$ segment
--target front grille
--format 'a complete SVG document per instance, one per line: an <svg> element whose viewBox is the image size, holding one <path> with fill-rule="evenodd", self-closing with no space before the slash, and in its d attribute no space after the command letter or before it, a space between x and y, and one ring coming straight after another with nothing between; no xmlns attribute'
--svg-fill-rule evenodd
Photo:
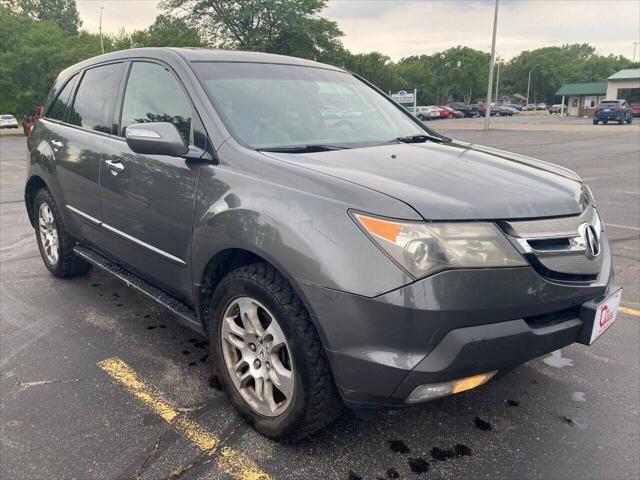
<svg viewBox="0 0 640 480"><path fill-rule="evenodd" d="M562 217L549 219L505 222L504 223L507 228L507 233L516 237L530 239L570 237L577 235L579 226L583 223L594 223L595 219L595 210L590 204L580 216Z"/></svg>
<svg viewBox="0 0 640 480"><path fill-rule="evenodd" d="M582 214L570 217L561 217L549 219L499 222L499 225L512 241L529 260L534 268L543 275L554 279L580 281L586 281L595 279L601 270L603 255L599 255L594 258L589 258L584 251L572 247L572 241L577 238L581 238L579 229L582 224L587 223L593 225L599 233L602 227L595 208L589 204Z"/></svg>
<svg viewBox="0 0 640 480"><path fill-rule="evenodd" d="M579 254L561 255L537 256L537 261L548 270L562 274L569 275L576 275L597 276L601 267L601 255L593 259L587 258L584 254L578 253Z"/></svg>

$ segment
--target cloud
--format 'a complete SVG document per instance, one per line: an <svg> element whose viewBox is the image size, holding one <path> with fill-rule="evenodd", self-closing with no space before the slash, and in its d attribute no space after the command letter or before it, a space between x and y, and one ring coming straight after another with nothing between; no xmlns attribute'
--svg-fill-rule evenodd
<svg viewBox="0 0 640 480"><path fill-rule="evenodd" d="M83 22L83 28L91 32L98 32L99 22L100 6L104 7L102 23L103 32L111 34L118 33L122 27L129 33L134 30L147 28L155 19L159 11L158 7L159 1L155 0L77 0L76 2L80 17Z"/></svg>
<svg viewBox="0 0 640 480"><path fill-rule="evenodd" d="M346 47L355 52L380 51L395 60L414 54L433 53L459 44L486 51L490 50L494 5L494 1L394 1L331 0L323 13L336 22L345 34L343 41ZM590 43L602 54L621 54L631 57L633 53L633 42L640 38L640 3L636 0L594 0L588 1L568 0L504 1L500 2L497 42L497 50L503 58L511 58L521 51L566 43ZM615 22L615 28L611 28L610 20Z"/></svg>
<svg viewBox="0 0 640 480"><path fill-rule="evenodd" d="M345 34L343 41L346 47L356 53L379 51L396 60L409 55L434 53L459 44L485 51L490 49L494 2L490 0L440 0L330 0L323 14L336 22ZM633 54L633 42L640 40L640 2L635 0L501 0L500 5L496 51L504 58L509 59L522 51L566 43L590 43L602 54L621 54L631 58ZM122 27L128 32L150 26L159 12L158 0L77 0L78 10L87 30L97 33L100 6L104 6L103 17L103 32L116 34ZM640 59L640 44L636 56Z"/></svg>

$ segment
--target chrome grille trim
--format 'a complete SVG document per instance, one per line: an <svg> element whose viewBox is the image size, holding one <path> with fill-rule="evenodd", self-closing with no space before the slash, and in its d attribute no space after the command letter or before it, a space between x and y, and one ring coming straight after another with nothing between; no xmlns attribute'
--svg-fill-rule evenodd
<svg viewBox="0 0 640 480"><path fill-rule="evenodd" d="M504 221L498 223L507 236L523 255L529 258L533 266L542 274L549 277L560 276L592 277L598 275L602 267L603 260L602 255L592 258L588 258L582 232L580 228L584 223L592 224L598 234L605 230L596 210L592 205L588 205L584 212L580 215L547 219L519 221ZM539 246L540 242L551 241L548 248Z"/></svg>
<svg viewBox="0 0 640 480"><path fill-rule="evenodd" d="M590 223L594 225L597 219L596 210L590 204L580 216L564 217L550 219L519 221L511 221L503 222L506 232L513 236L530 240L550 238L563 238L572 237L577 235L579 226L583 223Z"/></svg>

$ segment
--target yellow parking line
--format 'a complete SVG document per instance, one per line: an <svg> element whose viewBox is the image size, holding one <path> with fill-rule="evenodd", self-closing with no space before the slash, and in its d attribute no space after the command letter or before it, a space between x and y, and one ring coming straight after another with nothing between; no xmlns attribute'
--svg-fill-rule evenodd
<svg viewBox="0 0 640 480"><path fill-rule="evenodd" d="M218 453L217 448L221 442L220 438L198 423L183 416L159 394L141 380L136 373L121 359L115 357L99 362L98 366L102 369L127 390L146 405L166 422L190 441L201 450L212 455ZM232 478L239 480L271 480L271 476L264 472L250 459L245 455L229 447L223 447L219 452L217 463L221 471Z"/></svg>
<svg viewBox="0 0 640 480"><path fill-rule="evenodd" d="M625 229L636 231L640 231L640 228L631 226L616 224L610 223L606 223L606 227L612 227L616 228Z"/></svg>
<svg viewBox="0 0 640 480"><path fill-rule="evenodd" d="M625 307L619 307L619 312L635 316L640 316L640 310L637 310Z"/></svg>

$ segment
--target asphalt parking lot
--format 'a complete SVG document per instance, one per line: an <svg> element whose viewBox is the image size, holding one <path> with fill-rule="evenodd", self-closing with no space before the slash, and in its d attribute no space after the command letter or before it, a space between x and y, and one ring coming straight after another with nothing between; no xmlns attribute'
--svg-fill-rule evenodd
<svg viewBox="0 0 640 480"><path fill-rule="evenodd" d="M288 446L269 441L246 426L208 378L206 343L144 297L97 270L83 277L63 281L50 276L42 263L22 199L25 171L25 141L21 136L0 138L0 477L10 479L219 479L223 478L338 479L446 478L573 479L634 479L640 477L640 315L640 129L635 125L592 126L588 120L539 119L517 118L491 119L496 131L479 131L480 119L429 122L429 126L461 140L493 146L558 163L578 172L591 186L609 230L618 284L625 288L618 323L591 347L574 345L521 366L507 376L475 390L402 411L389 411L364 420L349 412L310 439Z"/></svg>

